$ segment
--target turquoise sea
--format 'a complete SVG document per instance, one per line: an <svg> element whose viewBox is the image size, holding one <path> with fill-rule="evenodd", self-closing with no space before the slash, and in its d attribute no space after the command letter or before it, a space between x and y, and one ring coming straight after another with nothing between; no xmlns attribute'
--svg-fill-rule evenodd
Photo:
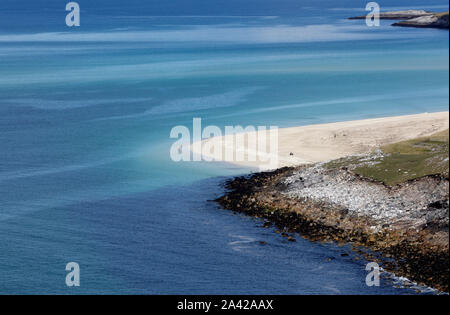
<svg viewBox="0 0 450 315"><path fill-rule="evenodd" d="M351 250L331 245L314 243L298 238L297 243L288 243L270 229L261 228L262 222L222 210L210 201L222 193L225 179L251 170L230 165L200 162L174 163L168 153L174 140L169 137L171 129L178 125L191 126L193 117L201 117L205 125L293 126L377 117L449 110L449 30L393 28L390 21L382 21L381 27L368 28L363 21L348 21L346 17L366 14L364 1L270 0L187 0L155 1L81 0L81 27L69 29L65 24L65 2L56 0L0 0L0 294L23 293L229 294L412 294L415 290L397 288L384 278L380 287L366 287L365 262L340 255ZM383 10L418 8L440 11L448 10L448 2L439 0L379 1ZM78 262L81 269L81 287L66 287L67 262Z"/></svg>

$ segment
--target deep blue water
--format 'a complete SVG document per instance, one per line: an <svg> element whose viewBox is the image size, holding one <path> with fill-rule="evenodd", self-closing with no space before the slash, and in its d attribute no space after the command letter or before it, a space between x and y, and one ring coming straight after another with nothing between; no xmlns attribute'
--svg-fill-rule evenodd
<svg viewBox="0 0 450 315"><path fill-rule="evenodd" d="M191 126L193 117L201 117L207 125L269 125L288 126L405 114L448 110L449 92L448 31L392 28L384 21L379 29L367 28L363 21L347 21L346 17L365 13L362 1L227 0L126 1L79 1L82 9L80 28L70 29L65 26L64 1L0 0L0 293L291 293L403 294L415 292L396 288L385 280L378 289L365 286L365 262L340 256L349 249L309 242L298 238L298 243L287 243L270 229L261 228L262 223L218 208L209 201L221 194L224 178L250 171L235 166L200 163L174 163L169 159L170 131L176 125ZM379 1L383 9L421 8L441 11L448 10L448 1L394 1ZM73 260L81 266L81 288L67 288L65 284L65 265Z"/></svg>

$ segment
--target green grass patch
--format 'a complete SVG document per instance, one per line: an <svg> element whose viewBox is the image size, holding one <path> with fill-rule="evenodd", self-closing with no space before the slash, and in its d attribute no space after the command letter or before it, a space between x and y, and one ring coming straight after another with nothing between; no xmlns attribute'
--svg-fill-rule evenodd
<svg viewBox="0 0 450 315"><path fill-rule="evenodd" d="M390 186L396 185L400 183L430 175L440 175L448 178L449 174L449 130L427 137L405 141L384 146L381 149L384 154L382 157L375 157L368 161L367 158L351 157L330 162L326 166L330 168L338 168L347 167L363 177L370 178Z"/></svg>

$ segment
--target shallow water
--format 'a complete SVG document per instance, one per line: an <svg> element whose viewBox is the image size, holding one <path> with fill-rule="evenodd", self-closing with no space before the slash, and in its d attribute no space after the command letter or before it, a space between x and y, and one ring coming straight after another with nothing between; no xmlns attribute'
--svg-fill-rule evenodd
<svg viewBox="0 0 450 315"><path fill-rule="evenodd" d="M345 21L345 17L364 13L358 1L347 1L340 7L327 1L318 8L316 1L265 1L256 6L250 1L245 5L231 1L220 10L201 1L156 7L154 2L122 8L117 0L110 6L79 2L83 9L81 29L69 30L64 26L64 13L55 1L35 1L19 10L21 1L1 0L7 9L0 12L0 293L356 293L401 294L415 291L395 288L386 280L379 289L365 286L365 262L356 262L340 255L349 249L312 243L298 238L298 243L287 243L271 230L261 228L261 222L218 209L210 200L221 194L224 177L249 172L244 168L204 163L174 163L169 159L170 131L176 125L191 126L193 117L201 117L205 125L269 125L288 126L415 113L448 110L448 31L391 28L386 22L378 29L369 29L359 21ZM73 290L65 286L65 264L71 261L79 262L82 271L81 287ZM443 1L425 2L430 9L443 10L448 4ZM409 1L410 5L424 6L425 1ZM403 1L391 1L385 5L398 6ZM182 16L168 16L168 12Z"/></svg>

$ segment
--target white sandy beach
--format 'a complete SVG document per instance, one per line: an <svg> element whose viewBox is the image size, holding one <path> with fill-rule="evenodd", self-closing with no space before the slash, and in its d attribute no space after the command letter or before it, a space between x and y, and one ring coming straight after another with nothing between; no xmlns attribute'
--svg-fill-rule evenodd
<svg viewBox="0 0 450 315"><path fill-rule="evenodd" d="M380 146L410 139L427 136L445 130L449 128L449 112L438 112L413 115L391 117L343 122L284 128L278 130L278 167L291 166L326 161L356 154L372 151ZM247 155L249 147L253 148L252 138L258 139L257 134L247 133L244 147L235 145L233 141L234 136L215 137L202 141L202 146L221 146L224 152L228 150L246 152L244 161L236 161L233 155L226 157L224 153L221 161L246 166L263 168L267 162L255 161L248 161ZM199 154L198 146L192 148L195 154ZM203 149L203 156L208 156L208 154Z"/></svg>

